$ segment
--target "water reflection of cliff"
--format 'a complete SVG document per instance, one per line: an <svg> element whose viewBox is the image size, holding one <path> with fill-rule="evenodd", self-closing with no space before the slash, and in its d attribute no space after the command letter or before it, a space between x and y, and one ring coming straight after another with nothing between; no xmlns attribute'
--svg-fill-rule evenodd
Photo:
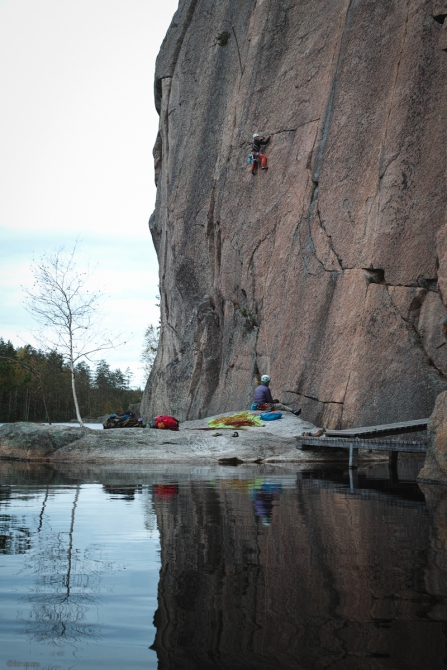
<svg viewBox="0 0 447 670"><path fill-rule="evenodd" d="M175 496L153 498L161 537L161 567L158 609L155 616L157 632L153 648L157 651L160 670L203 668L261 669L272 668L330 668L348 670L445 668L447 630L446 567L438 558L439 532L435 533L426 506L418 500L381 493L380 488L367 494L312 479L299 480L296 487L281 488L273 482L222 480L212 486L190 482L180 485Z"/></svg>

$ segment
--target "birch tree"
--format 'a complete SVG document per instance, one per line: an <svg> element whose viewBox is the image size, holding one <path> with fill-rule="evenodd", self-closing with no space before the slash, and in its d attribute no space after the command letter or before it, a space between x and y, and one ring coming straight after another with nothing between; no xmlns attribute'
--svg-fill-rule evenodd
<svg viewBox="0 0 447 670"><path fill-rule="evenodd" d="M99 352L117 347L125 343L120 337L109 334L102 328L100 307L103 297L100 291L87 289L92 274L89 270L80 272L75 263L76 244L70 252L63 247L42 256L39 261L34 261L31 268L34 280L32 289L24 288L25 298L25 308L33 316L39 327L35 335L42 349L56 351L62 356L70 371L73 397L77 419L80 425L84 426L80 413L76 390L76 364L83 359L89 360Z"/></svg>

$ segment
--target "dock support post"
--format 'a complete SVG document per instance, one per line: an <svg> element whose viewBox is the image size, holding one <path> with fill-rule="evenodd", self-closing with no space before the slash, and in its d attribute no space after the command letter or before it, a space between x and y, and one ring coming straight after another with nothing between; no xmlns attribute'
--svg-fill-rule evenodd
<svg viewBox="0 0 447 670"><path fill-rule="evenodd" d="M398 459L398 453L400 452L394 451L390 451L389 454L389 466L393 468L395 468L397 467Z"/></svg>
<svg viewBox="0 0 447 670"><path fill-rule="evenodd" d="M400 452L394 451L390 451L389 454L389 469L390 479L393 483L398 481L398 471L397 467L398 461L398 453Z"/></svg>
<svg viewBox="0 0 447 670"><path fill-rule="evenodd" d="M350 467L349 472L350 492L353 493L355 492L355 488L359 487L358 486L358 473L357 469L353 469L351 468Z"/></svg>
<svg viewBox="0 0 447 670"><path fill-rule="evenodd" d="M352 443L349 448L349 468L352 469L356 469L358 466L358 453L359 449L354 447Z"/></svg>

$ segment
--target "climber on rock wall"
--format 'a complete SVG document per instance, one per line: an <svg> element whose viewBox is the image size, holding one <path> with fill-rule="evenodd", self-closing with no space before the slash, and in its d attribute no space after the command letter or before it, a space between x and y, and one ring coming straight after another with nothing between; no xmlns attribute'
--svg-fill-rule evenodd
<svg viewBox="0 0 447 670"><path fill-rule="evenodd" d="M261 169L266 170L268 169L267 164L267 158L264 154L260 153L261 145L266 145L270 140L270 136L266 139L260 137L258 133L253 133L252 151L251 156L253 157L253 161L251 163L251 171L254 176L256 170L256 166L259 160L261 163Z"/></svg>

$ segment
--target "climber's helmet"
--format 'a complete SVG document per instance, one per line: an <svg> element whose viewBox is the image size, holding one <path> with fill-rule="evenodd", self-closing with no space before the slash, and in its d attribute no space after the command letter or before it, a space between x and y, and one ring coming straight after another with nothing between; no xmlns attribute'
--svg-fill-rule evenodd
<svg viewBox="0 0 447 670"><path fill-rule="evenodd" d="M254 133L253 135L253 139L257 138L258 136L259 138L259 133Z"/></svg>
<svg viewBox="0 0 447 670"><path fill-rule="evenodd" d="M269 384L270 382L270 376L268 375L262 375L261 378L261 383L264 384Z"/></svg>

